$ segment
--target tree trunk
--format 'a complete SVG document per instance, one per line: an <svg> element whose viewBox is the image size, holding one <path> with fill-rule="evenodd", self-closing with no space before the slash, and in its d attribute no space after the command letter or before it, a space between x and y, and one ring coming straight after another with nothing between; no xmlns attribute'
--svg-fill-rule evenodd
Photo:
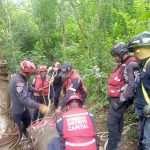
<svg viewBox="0 0 150 150"><path fill-rule="evenodd" d="M83 28L80 23L78 16L75 9L74 2L73 4L72 0L69 0L72 8L73 8L74 12L74 15L76 19L78 26L85 39L87 39L87 36Z"/></svg>
<svg viewBox="0 0 150 150"><path fill-rule="evenodd" d="M11 150L19 150L20 148L20 146L18 144L20 138L18 126L17 128L16 125L15 125L12 117L10 113L10 109L11 105L8 92L8 87L7 70L7 65L6 61L1 61L0 64L0 96L1 94L0 103L0 137L0 149L10 149L11 147Z"/></svg>

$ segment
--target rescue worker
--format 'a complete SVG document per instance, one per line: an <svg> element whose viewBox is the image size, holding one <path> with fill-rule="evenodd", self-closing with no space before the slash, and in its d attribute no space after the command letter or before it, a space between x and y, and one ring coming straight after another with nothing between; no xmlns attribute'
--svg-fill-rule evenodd
<svg viewBox="0 0 150 150"><path fill-rule="evenodd" d="M21 71L21 72L12 77L9 83L8 89L9 88L10 99L12 103L11 111L13 116L14 120L18 126L20 130L20 137L24 138L27 137L28 137L27 130L27 129L31 122L31 116L29 112L28 107L33 108L39 109L40 112L44 114L46 114L49 112L49 108L43 104L38 103L33 101L28 95L28 91L35 91L37 90L33 88L28 86L28 79L33 75L36 70L36 66L32 62L28 60L25 60L20 63Z"/></svg>
<svg viewBox="0 0 150 150"><path fill-rule="evenodd" d="M50 77L47 73L47 67L43 65L44 66L40 66L39 69L39 73L40 71L39 75L36 76L34 80L34 84L36 89L42 91L40 92L34 92L34 98L36 102L47 105L49 104L49 102L50 98L49 100L48 97L49 95L49 99L50 97L49 87ZM45 116L43 114L38 111L40 110L35 108L33 112L32 121L36 121L37 119L41 119Z"/></svg>
<svg viewBox="0 0 150 150"><path fill-rule="evenodd" d="M98 147L96 143L96 140L94 128L94 117L92 113L91 113L86 109L82 108L82 101L81 97L76 94L72 94L67 100L67 111L64 113L63 114L61 118L57 120L56 125L57 130L60 136L60 137L53 138L49 145L48 146L48 150L98 150Z"/></svg>
<svg viewBox="0 0 150 150"><path fill-rule="evenodd" d="M135 102L135 112L137 115L139 119L139 126L138 133L139 131L138 138L138 149L141 150L150 150L150 32L142 32L141 34L137 35L130 40L128 45L129 49L129 51L134 52L135 56L141 61L141 68L140 79L137 85L136 91Z"/></svg>
<svg viewBox="0 0 150 150"><path fill-rule="evenodd" d="M60 60L56 60L53 67L50 72L50 75L53 79L54 77L53 88L54 93L53 98L54 104L54 108L57 109L59 102L60 94L62 86L62 76L60 76L61 69L60 66L60 62L61 64Z"/></svg>
<svg viewBox="0 0 150 150"><path fill-rule="evenodd" d="M87 96L87 92L88 93L86 88L81 78L75 69L73 69L71 65L64 63L61 67L61 71L60 75L61 75L63 79L62 78L63 82L63 86L65 90L65 94L64 98L60 103L59 107L56 109L55 113L58 114L61 112L62 108L66 105L66 101L69 96L73 93L77 93L82 99L82 103L83 105Z"/></svg>
<svg viewBox="0 0 150 150"><path fill-rule="evenodd" d="M135 84L135 73L138 72L139 68L139 64L137 62L136 58L132 56L129 56L128 51L127 45L123 42L119 42L112 48L110 53L114 59L118 64L114 71L110 76L109 80L108 81L108 96L110 99L110 106L108 114L107 122L108 132L108 143L106 149L107 150L116 150L121 142L121 137L123 129L123 122L124 124L123 116L124 114L132 103L134 98Z"/></svg>

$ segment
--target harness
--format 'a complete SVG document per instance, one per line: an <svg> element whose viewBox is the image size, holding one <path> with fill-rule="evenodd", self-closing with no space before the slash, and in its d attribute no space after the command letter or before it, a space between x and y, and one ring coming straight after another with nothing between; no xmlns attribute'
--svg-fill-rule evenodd
<svg viewBox="0 0 150 150"><path fill-rule="evenodd" d="M125 86L124 71L127 65L131 62L137 62L137 59L136 58L132 56L133 57L129 57L124 63L117 67L111 75L108 82L108 96L111 97L120 97L121 92L125 87L123 86Z"/></svg>

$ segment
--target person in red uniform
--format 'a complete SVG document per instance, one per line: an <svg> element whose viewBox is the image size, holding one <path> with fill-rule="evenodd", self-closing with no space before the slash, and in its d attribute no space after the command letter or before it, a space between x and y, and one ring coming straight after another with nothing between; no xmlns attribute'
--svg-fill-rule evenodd
<svg viewBox="0 0 150 150"><path fill-rule="evenodd" d="M97 150L98 148L96 140L96 137L94 129L94 115L87 110L88 109L82 108L82 99L79 95L75 94L72 94L67 100L67 111L64 113L63 114L61 118L57 120L56 125L56 127L60 136L60 137L53 138L51 142L50 142L48 146L48 150Z"/></svg>
<svg viewBox="0 0 150 150"><path fill-rule="evenodd" d="M64 98L61 102L59 106L56 110L55 113L58 114L61 112L62 108L66 105L66 101L71 94L76 93L82 98L82 104L84 104L88 92L80 76L75 69L73 69L71 65L64 63L61 67L61 71L60 75L62 76L63 84L65 90L65 94Z"/></svg>
<svg viewBox="0 0 150 150"><path fill-rule="evenodd" d="M133 102L135 94L135 90L137 79L138 81L139 70L140 68L138 60L133 56L130 56L128 52L128 48L126 44L122 42L119 42L113 46L110 52L114 60L116 61L117 65L113 72L110 76L108 82L108 96L110 101L110 105L108 113L107 121L108 133L108 143L106 149L107 150L117 150L118 148L121 144L121 139L123 130L124 122L124 115L125 113Z"/></svg>
<svg viewBox="0 0 150 150"><path fill-rule="evenodd" d="M47 68L46 66L42 66L39 68L40 74L36 76L34 80L35 88L39 90L40 91L42 92L38 93L40 92L34 92L35 101L42 104L48 105L49 101L48 102L48 97L50 93L49 92L49 85L50 77L47 73ZM34 121L38 119L40 119L44 117L43 114L40 113L38 109L34 109L32 119L32 121Z"/></svg>

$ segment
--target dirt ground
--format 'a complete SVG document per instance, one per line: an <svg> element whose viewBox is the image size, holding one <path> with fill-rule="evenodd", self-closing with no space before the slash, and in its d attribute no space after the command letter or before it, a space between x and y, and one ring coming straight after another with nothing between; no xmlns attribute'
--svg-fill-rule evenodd
<svg viewBox="0 0 150 150"><path fill-rule="evenodd" d="M107 127L106 123L107 119L107 111L105 110L100 110L99 112L95 114L95 119L96 131L98 134L99 139L100 137L100 143L101 147L100 150L105 150L106 145L108 137ZM129 137L129 133L130 134L132 134L133 130L136 132L137 125L136 124L130 127L130 129L128 128L126 128L126 132L124 129L124 136L123 134L122 139L121 143L122 142L118 150L137 150L136 138L132 138L132 136L130 135Z"/></svg>

